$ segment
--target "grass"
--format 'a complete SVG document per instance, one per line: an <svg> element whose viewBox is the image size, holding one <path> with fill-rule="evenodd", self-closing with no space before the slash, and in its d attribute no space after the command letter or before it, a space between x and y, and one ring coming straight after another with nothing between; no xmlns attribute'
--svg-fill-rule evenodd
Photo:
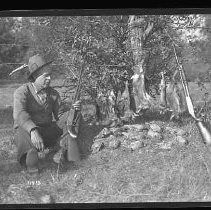
<svg viewBox="0 0 211 210"><path fill-rule="evenodd" d="M1 97L0 104L0 108L5 108L9 106L12 106L13 104L13 94L15 89L19 87L19 85L17 84L13 84L15 85L9 85L8 87L8 85L1 87L0 88L0 99Z"/></svg>
<svg viewBox="0 0 211 210"><path fill-rule="evenodd" d="M157 145L152 142L145 147L137 151L133 152L124 149L110 150L106 149L94 155L90 155L81 161L78 167L67 164L62 165L57 178L57 165L51 162L49 157L48 161L44 164L41 176L36 179L31 179L20 173L20 168L12 162L5 170L1 171L1 177L0 188L3 195L3 203L36 203L41 192L51 194L57 203L110 203L157 202L173 202L210 201L211 191L209 168L206 158L206 148L202 143L198 132L193 124L190 124L185 127L186 130L191 129L191 135L188 137L190 142L186 147L174 144L170 150L161 150ZM16 188L16 194L9 193L8 188L13 184ZM30 184L30 180L36 182L37 179L37 184ZM9 139L4 138L4 142L9 142ZM165 141L171 141L166 136ZM10 158L15 157L11 155Z"/></svg>
<svg viewBox="0 0 211 210"><path fill-rule="evenodd" d="M182 124L178 124L175 122L169 122L160 118L155 114L149 119L164 128L168 126L179 127L188 133L187 137L189 144L185 146L175 143L174 139L166 133L163 142L172 144L171 149L161 149L158 143L153 141L148 141L146 146L136 151L132 152L124 147L114 150L104 149L98 153L94 154L90 154L90 149L93 142L93 137L99 133L102 127L84 125L83 134L79 143L82 149L83 157L82 161L75 166L70 163L66 163L61 166L58 174L58 165L52 162L52 154L49 154L46 161L41 163L41 174L36 178L29 177L25 174L21 173L22 170L16 161L16 148L13 142L13 131L11 128L11 110L0 119L4 119L0 133L0 193L0 203L6 204L15 203L41 203L40 198L42 195L49 194L53 196L56 203L125 203L148 202L194 202L211 201L211 158L207 148L203 143L198 131L194 123L190 118L186 118ZM199 90L192 91L193 99L199 99ZM91 115L92 110L91 106L87 106L85 111Z"/></svg>

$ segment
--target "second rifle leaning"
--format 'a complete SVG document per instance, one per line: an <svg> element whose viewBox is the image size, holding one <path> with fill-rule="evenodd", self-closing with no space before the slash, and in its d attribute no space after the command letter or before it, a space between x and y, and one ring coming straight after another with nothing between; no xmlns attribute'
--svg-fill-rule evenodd
<svg viewBox="0 0 211 210"><path fill-rule="evenodd" d="M196 117L192 101L189 91L185 73L183 66L183 65L180 64L178 58L175 47L174 43L173 46L176 61L178 66L181 79L183 88L185 95L187 105L188 109L188 111L195 121L198 128L202 137L204 143L208 145L211 145L211 133L207 127L206 128L204 121L203 123L202 119Z"/></svg>

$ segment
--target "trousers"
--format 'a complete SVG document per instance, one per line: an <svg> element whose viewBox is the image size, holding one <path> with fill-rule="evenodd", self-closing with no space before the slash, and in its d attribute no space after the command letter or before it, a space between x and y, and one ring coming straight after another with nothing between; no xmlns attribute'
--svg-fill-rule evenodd
<svg viewBox="0 0 211 210"><path fill-rule="evenodd" d="M18 162L22 165L22 159L23 157L30 149L35 148L31 141L30 133L29 133L24 129L20 126L14 130L14 140L17 147L17 158ZM43 139L44 146L45 148L47 147L49 148L55 146L59 137L63 134L63 130L62 128L58 126L56 122L52 122L52 123L41 125L37 128L39 133Z"/></svg>

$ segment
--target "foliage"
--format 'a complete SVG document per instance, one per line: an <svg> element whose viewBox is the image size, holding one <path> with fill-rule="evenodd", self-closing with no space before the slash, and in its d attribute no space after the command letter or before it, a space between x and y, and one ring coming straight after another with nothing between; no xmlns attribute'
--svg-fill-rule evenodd
<svg viewBox="0 0 211 210"><path fill-rule="evenodd" d="M132 77L132 61L130 53L127 49L127 28L127 16L92 16L68 17L49 17L23 18L23 24L30 37L30 46L31 54L37 52L48 55L48 57L54 58L57 73L64 75L66 84L73 83L77 81L76 79L82 63L86 70L83 83L86 91L93 96L93 87L98 87L98 92L103 92L116 86L121 78L126 74Z"/></svg>
<svg viewBox="0 0 211 210"><path fill-rule="evenodd" d="M3 28L3 24L8 28L2 35L2 42L7 43L11 43L13 38L22 45L17 45L12 49L13 55L4 54L1 59L8 59L4 63L12 60L18 62L27 61L30 56L36 53L40 53L44 55L49 59L54 59L53 67L55 74L54 76L63 78L66 85L75 84L82 64L86 69L83 84L86 93L96 98L96 86L97 88L97 94L106 92L110 89L120 90L124 88L123 81L132 76L134 69L133 49L131 48L130 37L129 16L58 16L24 17L18 19L6 18L10 21L9 25L3 18L1 23ZM142 42L143 48L143 52L145 56L144 65L147 70L146 75L149 86L157 87L160 80L159 72L166 70L168 77L177 69L172 48L172 40L176 43L179 56L181 60L184 64L188 64L201 61L205 52L207 41L206 37L207 33L203 34L199 27L204 27L209 24L209 18L201 15L144 15L135 17L143 19L142 24L138 26L142 28L144 32L150 23L154 23L152 29ZM191 75L192 68L188 68L188 79L194 79L194 74ZM8 32L10 36L6 36L6 32L11 28L15 29L16 33ZM4 45L3 50L11 53ZM20 50L21 54L16 55ZM208 59L208 49L206 53ZM204 75L199 76L204 78Z"/></svg>
<svg viewBox="0 0 211 210"><path fill-rule="evenodd" d="M1 79L5 79L9 78L8 74L15 68L19 66L21 64L17 64L11 65L6 63L20 63L25 55L26 51L27 51L28 47L23 44L19 45L15 44L24 40L25 35L21 33L19 29L19 23L17 19L13 18L6 17L4 18L0 18L0 77Z"/></svg>
<svg viewBox="0 0 211 210"><path fill-rule="evenodd" d="M199 24L203 24L204 18L203 16L195 15L152 15L150 16L144 16L144 21L142 21L146 24L151 22L154 23L153 28L149 34L145 39L143 43L142 49L145 55L144 60L144 66L147 70L146 71L146 76L151 80L151 84L155 84L159 82L159 73L162 71L166 71L168 76L172 75L177 67L175 60L172 45L173 41L177 48L177 52L179 56L180 60L183 65L188 59L189 64L195 62L199 61L203 56L200 57L200 45L207 43L206 36L203 32L203 30L198 30ZM144 31L148 28L146 26L142 26ZM193 31L197 31L197 33L193 33Z"/></svg>

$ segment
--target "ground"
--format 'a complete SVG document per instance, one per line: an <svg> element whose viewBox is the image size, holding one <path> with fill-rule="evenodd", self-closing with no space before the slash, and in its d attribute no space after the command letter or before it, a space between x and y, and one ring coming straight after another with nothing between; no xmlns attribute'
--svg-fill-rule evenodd
<svg viewBox="0 0 211 210"><path fill-rule="evenodd" d="M82 149L82 159L79 163L75 164L64 162L61 166L52 161L52 152L47 156L45 161L40 163L41 171L39 177L30 177L24 173L16 161L16 150L13 140L13 134L11 116L11 111L2 117L0 133L0 203L5 204L36 203L43 203L45 199L50 198L52 202L59 203L125 203L148 202L174 202L211 201L211 155L206 146L203 142L193 120L189 117L184 118L183 123L174 122L170 122L165 118L159 117L158 113L150 113L146 114L147 121L142 119L138 119L134 122L135 128L130 127L130 131L122 132L124 135L99 136L102 133L104 126L84 124L83 135L79 144ZM161 129L162 138L154 137L156 138L143 137L143 145L135 149L131 149L130 144L138 141L142 141L141 136L139 140L136 135L131 138L132 133L141 134L142 131L135 130L141 125L150 126L153 125L158 125ZM186 132L183 136L187 142L180 142L172 129L180 130ZM108 147L108 143L111 136L113 139L121 141L121 146L114 148ZM102 141L104 142L104 146L93 153L93 145ZM123 144L123 142L126 138L127 144Z"/></svg>

